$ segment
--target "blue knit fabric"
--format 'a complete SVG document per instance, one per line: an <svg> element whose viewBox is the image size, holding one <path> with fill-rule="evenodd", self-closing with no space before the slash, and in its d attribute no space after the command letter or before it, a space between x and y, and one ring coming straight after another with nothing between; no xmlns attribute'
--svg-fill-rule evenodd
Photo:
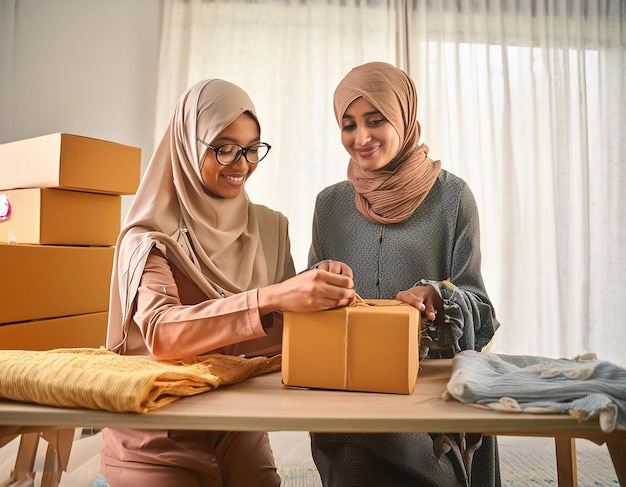
<svg viewBox="0 0 626 487"><path fill-rule="evenodd" d="M452 374L446 392L453 398L462 402L482 404L500 410L536 413L558 413L569 414L583 420L592 417L598 417L602 431L608 432L618 429L626 429L626 370L610 362L597 360L595 354L588 354L569 359L558 359L536 356L481 353L469 350L459 353L454 357Z"/></svg>
<svg viewBox="0 0 626 487"><path fill-rule="evenodd" d="M88 487L108 487L108 485L104 477L104 476L101 475L92 482Z"/></svg>

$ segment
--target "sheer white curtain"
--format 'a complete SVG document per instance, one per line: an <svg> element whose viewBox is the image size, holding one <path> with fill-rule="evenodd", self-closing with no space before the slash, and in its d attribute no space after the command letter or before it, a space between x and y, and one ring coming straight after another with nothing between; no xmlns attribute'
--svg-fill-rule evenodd
<svg viewBox="0 0 626 487"><path fill-rule="evenodd" d="M345 178L347 159L332 112L332 93L337 83L351 67L372 60L386 61L408 70L416 82L420 96L419 118L423 126L422 138L431 148L431 156L442 159L443 167L466 179L476 195L481 218L484 277L502 323L493 351L565 357L592 350L602 358L626 365L620 350L626 334L620 313L620 299L626 287L626 257L619 246L626 236L625 186L626 126L626 70L624 6L622 0L580 1L395 0L263 0L230 2L203 0L167 0L164 7L156 135L160 137L175 101L186 86L202 78L221 77L242 85L255 100L263 127L262 138L273 145L272 152L247 185L251 198L288 215L296 268L305 268L314 198L320 188Z"/></svg>
<svg viewBox="0 0 626 487"><path fill-rule="evenodd" d="M626 71L624 2L612 1L480 2L435 1L414 2L411 12L410 71L422 93L421 116L424 128L423 138L442 159L444 166L466 179L475 192L480 207L485 279L503 325L494 346L498 351L568 357L584 351L595 351L601 357L626 364L621 350L626 334L620 303L626 284L626 258L620 248L626 236L626 211L622 202L626 194Z"/></svg>

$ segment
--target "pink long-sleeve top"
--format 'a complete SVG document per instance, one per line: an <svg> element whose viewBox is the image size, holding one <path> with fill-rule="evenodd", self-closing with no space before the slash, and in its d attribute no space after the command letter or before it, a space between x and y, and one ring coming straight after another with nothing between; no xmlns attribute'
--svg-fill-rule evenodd
<svg viewBox="0 0 626 487"><path fill-rule="evenodd" d="M136 308L126 342L126 355L150 356L160 360L175 360L212 353L251 357L261 355L269 356L280 353L282 340L282 319L277 319L277 313L261 318L258 305L258 289L254 289L221 299L210 299L190 280L163 256L159 250L153 249L148 257L137 294Z"/></svg>

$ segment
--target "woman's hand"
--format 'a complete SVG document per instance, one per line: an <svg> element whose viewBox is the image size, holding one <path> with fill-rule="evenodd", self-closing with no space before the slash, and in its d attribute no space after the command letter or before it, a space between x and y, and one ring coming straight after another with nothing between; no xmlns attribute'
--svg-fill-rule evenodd
<svg viewBox="0 0 626 487"><path fill-rule="evenodd" d="M434 321L438 312L443 312L443 301L436 290L431 284L427 285L416 286L407 290L398 292L395 299L404 302L413 306L423 313L426 318L432 321Z"/></svg>
<svg viewBox="0 0 626 487"><path fill-rule="evenodd" d="M276 310L305 312L318 311L351 304L355 298L354 285L352 277L352 271L348 265L339 262L334 261L321 264L318 268L304 272L283 282L262 288L258 290L259 307L261 316Z"/></svg>
<svg viewBox="0 0 626 487"><path fill-rule="evenodd" d="M316 268L318 269L325 270L329 272L337 274L346 275L353 279L353 273L351 268L346 264L342 262L338 261L330 260L332 261L324 261L318 264Z"/></svg>

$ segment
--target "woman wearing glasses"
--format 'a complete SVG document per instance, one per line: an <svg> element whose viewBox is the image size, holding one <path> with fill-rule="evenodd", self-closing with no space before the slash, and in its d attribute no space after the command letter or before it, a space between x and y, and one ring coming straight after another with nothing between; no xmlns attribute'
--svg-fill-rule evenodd
<svg viewBox="0 0 626 487"><path fill-rule="evenodd" d="M107 347L122 354L150 357L159 360L175 360L212 353L250 357L280 353L282 331L281 310L321 310L351 303L355 299L350 270L338 263L339 272L328 272L328 266L296 275L289 247L287 220L282 214L250 202L243 186L271 148L260 139L260 127L252 101L241 88L222 80L205 80L190 87L180 98L167 129L146 170L118 238L113 269ZM141 431L104 429L101 456L102 469L109 486L276 486L280 484L266 432Z"/></svg>
<svg viewBox="0 0 626 487"><path fill-rule="evenodd" d="M478 214L473 195L464 181L441 168L441 163L428 158L428 146L419 143L420 127L416 117L417 97L414 83L407 74L387 63L369 63L352 69L337 86L334 96L335 114L340 127L342 143L350 156L347 180L326 188L318 195L314 216L312 247L309 256L310 266L329 258L350 265L354 276L355 291L363 298L397 299L415 306L426 320L421 340L420 357L452 357L456 351L468 349L480 350L490 341L499 325L481 278ZM311 433L313 457L326 487L480 486L485 487L500 485L495 439L476 435Z"/></svg>

